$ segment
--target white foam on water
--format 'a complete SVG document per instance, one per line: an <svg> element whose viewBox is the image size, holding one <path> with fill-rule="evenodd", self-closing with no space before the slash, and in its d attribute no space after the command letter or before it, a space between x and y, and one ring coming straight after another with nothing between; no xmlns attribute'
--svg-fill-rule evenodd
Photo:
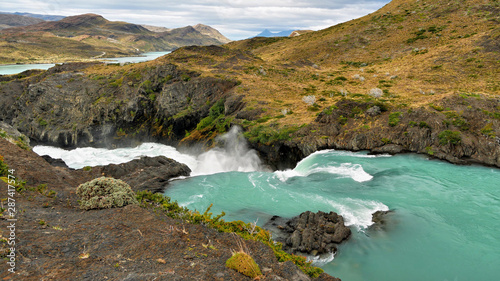
<svg viewBox="0 0 500 281"><path fill-rule="evenodd" d="M333 261L335 257L335 254L333 253L327 253L329 254L325 254L316 256L306 256L307 260L308 261L312 262L312 265L320 267L325 265Z"/></svg>
<svg viewBox="0 0 500 281"><path fill-rule="evenodd" d="M203 194L197 194L199 195L194 195L190 196L188 201L183 203L178 204L182 207L188 207L188 206L197 202L201 200L204 196Z"/></svg>
<svg viewBox="0 0 500 281"><path fill-rule="evenodd" d="M348 177L358 182L363 182L371 180L373 176L364 171L361 165L357 164L347 163L343 163L338 166L333 166L317 167L317 165L312 165L309 170L304 171L292 170L278 171L274 172L275 175L280 181L285 182L289 179L295 177L306 177L313 174L320 173L327 173L337 175L343 177Z"/></svg>
<svg viewBox="0 0 500 281"><path fill-rule="evenodd" d="M333 161L335 156L345 156L363 158L386 157L385 155L367 155L354 152L344 151L338 151L330 149L328 150L323 150L314 152L307 157L298 162L295 168L287 170L274 172L275 175L280 181L285 182L289 179L295 177L305 177L317 173L328 173L344 177L348 177L358 182L363 182L371 180L373 176L366 172L360 164L344 163L340 163ZM330 156L326 156L333 159L328 158L329 164L319 166L317 157L325 157L326 154L333 154Z"/></svg>
<svg viewBox="0 0 500 281"><path fill-rule="evenodd" d="M357 164L347 163L343 163L338 167L332 166L324 167L320 167L312 169L307 175L318 173L328 173L342 176L349 177L358 182L363 182L371 180L374 177L364 171L361 165Z"/></svg>
<svg viewBox="0 0 500 281"><path fill-rule="evenodd" d="M336 155L341 156L345 156L359 158L369 158L388 157L392 157L392 155L388 154L379 154L373 155L365 154L358 152L346 151L330 150L327 152L334 152Z"/></svg>
<svg viewBox="0 0 500 281"><path fill-rule="evenodd" d="M79 169L88 166L96 166L112 164L120 164L145 156L153 157L163 155L185 164L190 167L196 165L196 158L190 155L181 153L172 147L155 143L144 143L134 148L126 148L110 149L86 147L82 148L77 148L73 150L66 150L59 148L47 146L34 146L33 151L40 155L48 155L53 158L60 158L71 168Z"/></svg>
<svg viewBox="0 0 500 281"><path fill-rule="evenodd" d="M334 211L335 211L344 218L344 222L346 226L353 226L359 231L367 228L373 224L371 215L377 211L388 211L389 207L382 203L377 201L348 198L341 198L334 200L325 198L319 195L304 195L309 200L331 206Z"/></svg>
<svg viewBox="0 0 500 281"><path fill-rule="evenodd" d="M179 152L176 148L162 144L152 143L144 143L134 148L126 148L110 149L88 147L71 150L66 150L59 148L47 146L34 146L33 151L40 155L48 155L54 158L62 159L70 168L80 169L86 166L95 166L124 163L145 156L155 157L156 156L165 156L187 165L192 171L191 176L214 174L233 171L248 172L261 170L261 162L255 150L249 149L239 127L234 127L228 132L219 138L226 144L223 148L215 148L208 151L197 156Z"/></svg>
<svg viewBox="0 0 500 281"><path fill-rule="evenodd" d="M285 182L290 178L295 177L299 177L304 176L303 174L298 172L299 171L291 170L286 170L282 171L278 170L279 171L275 171L274 174L280 181Z"/></svg>

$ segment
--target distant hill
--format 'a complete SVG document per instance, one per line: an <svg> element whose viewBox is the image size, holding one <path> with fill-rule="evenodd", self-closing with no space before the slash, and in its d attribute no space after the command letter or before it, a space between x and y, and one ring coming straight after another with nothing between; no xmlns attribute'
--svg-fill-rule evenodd
<svg viewBox="0 0 500 281"><path fill-rule="evenodd" d="M28 13L24 13L16 12L11 14L24 16L41 19L45 21L57 21L65 18L65 16L55 15L47 15Z"/></svg>
<svg viewBox="0 0 500 281"><path fill-rule="evenodd" d="M161 27L157 26L147 25L143 25L141 26L151 31L156 32L163 32L170 31L173 29L171 28Z"/></svg>
<svg viewBox="0 0 500 281"><path fill-rule="evenodd" d="M223 35L217 30L209 26L201 24L196 24L198 25L193 26L194 29L202 34L216 39L222 43L228 43L232 41ZM174 29L170 28L155 26L147 25L143 25L141 26L151 31L159 33L164 32L168 32L173 30Z"/></svg>
<svg viewBox="0 0 500 281"><path fill-rule="evenodd" d="M4 29L14 27L21 26L25 26L35 24L42 22L44 22L44 20L36 18L19 15L9 14L0 14L0 29Z"/></svg>
<svg viewBox="0 0 500 281"><path fill-rule="evenodd" d="M112 57L134 55L145 52L156 51L170 51L186 45L219 45L226 43L228 39L211 27L198 25L201 32L190 26L181 28L159 30L155 32L140 25L125 22L109 21L98 14L86 14L75 16L70 16L58 21L44 21L33 24L0 30L0 63L15 63L31 61L66 61L91 59L97 57Z"/></svg>
<svg viewBox="0 0 500 281"><path fill-rule="evenodd" d="M254 37L287 37L295 30L288 30L277 32L271 32L270 30L266 29Z"/></svg>
<svg viewBox="0 0 500 281"><path fill-rule="evenodd" d="M227 43L231 42L232 41L223 35L217 30L209 26L201 24L196 24L198 25L193 26L194 29L203 34L211 37L216 39L220 41L220 42Z"/></svg>

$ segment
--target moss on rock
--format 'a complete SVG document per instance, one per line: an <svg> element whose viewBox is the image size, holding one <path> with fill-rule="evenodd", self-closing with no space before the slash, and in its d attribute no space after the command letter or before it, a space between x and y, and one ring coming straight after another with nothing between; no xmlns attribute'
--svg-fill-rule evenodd
<svg viewBox="0 0 500 281"><path fill-rule="evenodd" d="M244 252L240 251L233 254L233 256L226 261L226 267L233 269L246 276L253 278L262 275L259 267L256 263L253 258Z"/></svg>
<svg viewBox="0 0 500 281"><path fill-rule="evenodd" d="M125 206L131 204L139 204L130 186L126 183L124 181L108 177L100 177L85 183L78 186L77 190L77 194L80 198L79 203L81 208L86 210L93 209L101 209Z"/></svg>

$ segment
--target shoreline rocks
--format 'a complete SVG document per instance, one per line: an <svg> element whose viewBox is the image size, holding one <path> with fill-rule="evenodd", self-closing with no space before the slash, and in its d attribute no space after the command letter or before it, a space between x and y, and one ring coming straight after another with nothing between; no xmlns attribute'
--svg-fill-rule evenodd
<svg viewBox="0 0 500 281"><path fill-rule="evenodd" d="M274 241L283 243L283 250L290 253L300 253L314 256L329 253L335 253L337 250L337 245L346 240L350 237L351 231L344 223L343 217L334 212L326 213L321 211L314 213L310 211L306 211L295 217L289 220L276 216L272 217L263 227L273 233Z"/></svg>

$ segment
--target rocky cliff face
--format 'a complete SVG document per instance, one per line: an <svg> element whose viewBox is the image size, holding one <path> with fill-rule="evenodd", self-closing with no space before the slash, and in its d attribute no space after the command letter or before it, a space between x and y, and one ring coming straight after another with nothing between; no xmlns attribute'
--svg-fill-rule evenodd
<svg viewBox="0 0 500 281"><path fill-rule="evenodd" d="M235 94L233 90L239 82L233 80L202 76L198 73L182 70L172 63L156 63L129 67L105 66L82 64L69 64L59 65L46 72L28 72L17 76L1 77L0 94L0 120L12 125L31 139L33 144L42 143L65 147L88 146L126 146L145 141L153 141L176 145L183 139L186 144L212 138L225 131L220 128L235 124L255 123L265 111L257 109L247 109L244 95ZM263 141L267 136L258 136L251 144L269 164L280 169L293 167L300 159L319 149L370 150L375 153L396 153L409 152L422 153L458 164L477 163L500 167L500 129L499 100L476 94L456 94L419 107L396 106L378 99L357 100L350 98L344 98L321 111L313 122L302 126L286 137L268 141ZM224 106L210 116L210 108L222 99ZM210 126L199 126L202 120L210 122ZM207 115L213 119L206 120Z"/></svg>
<svg viewBox="0 0 500 281"><path fill-rule="evenodd" d="M135 71L115 73L111 75L90 74L82 71L88 64L67 64L55 67L44 73L27 78L5 81L0 88L0 102L4 105L0 110L0 120L6 121L27 135L36 143L45 143L63 147L124 145L139 141L152 140L165 142L181 140L187 132L194 128L201 118L206 116L212 103L227 95L237 82L206 77L199 77L196 73L180 71L176 66L168 64L155 66Z"/></svg>
<svg viewBox="0 0 500 281"><path fill-rule="evenodd" d="M345 99L322 111L314 122L302 128L292 135L292 140L276 142L272 147L254 144L254 148L260 151L270 162L283 168L292 167L302 158L320 149L335 149L356 151L363 150L370 150L374 153L385 153L394 154L408 152L425 154L457 164L468 164L475 163L500 167L500 138L496 136L496 132L500 131L500 121L498 113L500 103L499 99L490 99L478 96L457 95L446 99L430 107L422 107L414 109L393 109L389 110L376 102L364 102Z"/></svg>

